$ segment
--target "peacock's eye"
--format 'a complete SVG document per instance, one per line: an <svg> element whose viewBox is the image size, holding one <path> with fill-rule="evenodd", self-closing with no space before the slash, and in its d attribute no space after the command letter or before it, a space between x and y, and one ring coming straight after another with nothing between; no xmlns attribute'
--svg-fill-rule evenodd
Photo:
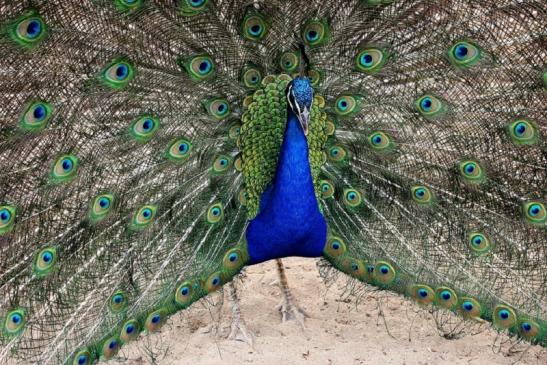
<svg viewBox="0 0 547 365"><path fill-rule="evenodd" d="M145 205L137 210L133 216L131 228L137 230L146 228L150 226L153 222L156 215L157 210L156 206L150 205Z"/></svg>
<svg viewBox="0 0 547 365"><path fill-rule="evenodd" d="M144 0L114 0L115 5L118 11L123 12L129 12L138 8L142 6Z"/></svg>
<svg viewBox="0 0 547 365"><path fill-rule="evenodd" d="M257 68L253 67L249 67L245 69L242 75L242 81L246 88L255 89L259 87L261 83L262 79L262 75L261 71Z"/></svg>
<svg viewBox="0 0 547 365"><path fill-rule="evenodd" d="M93 222L97 222L107 217L111 211L113 206L114 200L114 196L111 194L101 194L94 198L92 202L89 214L90 218Z"/></svg>
<svg viewBox="0 0 547 365"><path fill-rule="evenodd" d="M241 133L241 125L238 123L236 123L232 125L229 130L229 137L234 140L237 140Z"/></svg>
<svg viewBox="0 0 547 365"><path fill-rule="evenodd" d="M191 143L185 139L177 139L171 143L167 150L166 157L170 160L174 162L181 162L185 161L188 157L191 151L192 147Z"/></svg>
<svg viewBox="0 0 547 365"><path fill-rule="evenodd" d="M345 149L340 146L336 145L329 148L327 155L329 159L336 162L343 161L346 157L347 154Z"/></svg>
<svg viewBox="0 0 547 365"><path fill-rule="evenodd" d="M458 301L458 297L456 293L451 289L447 287L440 287L435 290L436 299L436 303L442 307L448 309L452 309L457 305Z"/></svg>
<svg viewBox="0 0 547 365"><path fill-rule="evenodd" d="M73 155L63 155L56 160L54 164L50 175L53 181L57 183L65 182L70 180L76 176L79 165L79 161L77 157Z"/></svg>
<svg viewBox="0 0 547 365"><path fill-rule="evenodd" d="M121 291L117 291L110 297L109 306L110 310L114 313L119 313L123 311L123 310L127 308L127 298L125 294Z"/></svg>
<svg viewBox="0 0 547 365"><path fill-rule="evenodd" d="M204 54L185 59L187 60L181 61L179 58L179 63L184 69L186 71L190 78L196 81L202 81L209 78L214 75L215 65L212 59L209 55Z"/></svg>
<svg viewBox="0 0 547 365"><path fill-rule="evenodd" d="M207 7L207 5L209 0L183 0L179 3L181 3L181 14L184 16L193 16L197 14L202 13Z"/></svg>
<svg viewBox="0 0 547 365"><path fill-rule="evenodd" d="M309 20L304 26L302 32L302 37L305 43L311 47L319 46L327 42L330 35L327 22L324 20Z"/></svg>
<svg viewBox="0 0 547 365"><path fill-rule="evenodd" d="M370 74L374 74L379 73L387 60L387 53L383 50L379 48L367 48L360 51L357 55L355 59L357 70Z"/></svg>
<svg viewBox="0 0 547 365"><path fill-rule="evenodd" d="M460 310L460 312L464 317L469 318L479 318L482 310L479 302L472 298L465 298L465 297L461 299Z"/></svg>
<svg viewBox="0 0 547 365"><path fill-rule="evenodd" d="M390 150L395 146L391 139L385 132L378 131L371 134L368 139L370 145L377 153L388 151Z"/></svg>
<svg viewBox="0 0 547 365"><path fill-rule="evenodd" d="M29 14L20 18L9 27L8 34L12 40L21 46L29 48L36 46L41 41L45 38L47 29L46 25L41 17L35 14Z"/></svg>
<svg viewBox="0 0 547 365"><path fill-rule="evenodd" d="M20 120L20 124L22 128L28 131L34 132L42 130L46 125L51 118L52 114L52 106L48 103L42 101L38 101L33 103L28 106Z"/></svg>
<svg viewBox="0 0 547 365"><path fill-rule="evenodd" d="M245 38L253 41L257 41L263 39L267 34L270 26L265 17L259 12L254 11L247 14L244 19L242 25L242 33Z"/></svg>
<svg viewBox="0 0 547 365"><path fill-rule="evenodd" d="M123 89L133 78L135 74L134 68L127 60L123 59L116 59L107 66L104 70L102 76L103 83L107 86L115 90Z"/></svg>
<svg viewBox="0 0 547 365"><path fill-rule="evenodd" d="M536 144L539 138L539 134L535 125L531 121L520 119L510 123L507 127L507 131L513 142L518 145L531 145Z"/></svg>
<svg viewBox="0 0 547 365"><path fill-rule="evenodd" d="M134 319L129 319L131 320L126 321L122 328L120 335L120 339L125 343L131 341L135 339L139 336L140 328L138 321Z"/></svg>
<svg viewBox="0 0 547 365"><path fill-rule="evenodd" d="M26 323L26 314L25 310L21 309L16 309L11 311L6 315L3 327L3 332L9 337L15 336L21 333Z"/></svg>
<svg viewBox="0 0 547 365"><path fill-rule="evenodd" d="M313 69L312 69L308 71L308 75L311 81L312 87L314 87L318 86L322 79L322 74L320 71Z"/></svg>
<svg viewBox="0 0 547 365"><path fill-rule="evenodd" d="M459 167L461 176L468 182L477 184L483 182L486 176L483 169L477 162L468 160L460 163Z"/></svg>
<svg viewBox="0 0 547 365"><path fill-rule="evenodd" d="M13 228L15 222L16 210L15 206L5 205L0 205L0 235L10 232Z"/></svg>
<svg viewBox="0 0 547 365"><path fill-rule="evenodd" d="M213 162L212 171L215 174L222 174L228 171L228 170L232 164L232 158L226 155L218 155Z"/></svg>
<svg viewBox="0 0 547 365"><path fill-rule="evenodd" d="M413 200L419 204L429 204L432 202L433 198L432 194L429 188L422 186L418 185L411 188L411 195L413 199Z"/></svg>
<svg viewBox="0 0 547 365"><path fill-rule="evenodd" d="M92 359L91 354L87 349L83 349L83 350L78 351L75 355L72 362L72 365L89 365L92 363Z"/></svg>
<svg viewBox="0 0 547 365"><path fill-rule="evenodd" d="M392 265L384 261L380 261L376 263L374 270L374 278L377 283L383 285L388 285L394 282L397 274L395 269Z"/></svg>
<svg viewBox="0 0 547 365"><path fill-rule="evenodd" d="M464 41L461 41L456 43L449 49L448 53L448 57L451 62L456 66L462 68L467 68L472 66L476 64L481 58L481 49L472 43Z"/></svg>
<svg viewBox="0 0 547 365"><path fill-rule="evenodd" d="M150 140L158 130L160 126L160 122L158 118L148 115L143 115L134 121L131 125L130 130L130 134L135 140L139 142L144 143Z"/></svg>
<svg viewBox="0 0 547 365"><path fill-rule="evenodd" d="M209 115L213 117L218 120L221 120L229 116L231 110L230 106L228 102L225 98L216 98L212 99L206 99L203 103Z"/></svg>
<svg viewBox="0 0 547 365"><path fill-rule="evenodd" d="M360 192L354 189L348 189L344 190L344 197L343 201L346 206L350 208L354 208L358 206L362 203L362 197Z"/></svg>
<svg viewBox="0 0 547 365"><path fill-rule="evenodd" d="M426 94L417 100L415 104L417 109L424 117L429 118L433 118L441 114L444 110L443 104L440 99L432 95Z"/></svg>
<svg viewBox="0 0 547 365"><path fill-rule="evenodd" d="M224 215L224 211L222 205L219 203L215 203L208 208L207 212L206 219L208 223L215 224L219 222L223 219Z"/></svg>
<svg viewBox="0 0 547 365"><path fill-rule="evenodd" d="M328 239L324 249L324 253L332 257L338 257L342 255L346 252L346 246L344 241L339 237L335 236L332 236L328 238Z"/></svg>
<svg viewBox="0 0 547 365"><path fill-rule="evenodd" d="M281 55L280 60L281 61L279 61L281 69L282 69L287 72L293 72L298 68L299 64L299 57L297 53L293 52L286 52Z"/></svg>
<svg viewBox="0 0 547 365"><path fill-rule="evenodd" d="M547 214L545 209L545 205L541 202L537 201L532 201L524 203L523 208L525 215L526 219L531 223L541 225L545 224L547 221Z"/></svg>
<svg viewBox="0 0 547 365"><path fill-rule="evenodd" d="M477 254L482 254L491 250L492 246L490 239L484 234L479 232L473 232L469 235L468 240L470 248Z"/></svg>
<svg viewBox="0 0 547 365"><path fill-rule="evenodd" d="M101 348L101 353L103 357L107 360L112 358L116 355L120 348L120 344L117 338L115 337L111 337L107 339L106 339L103 344Z"/></svg>
<svg viewBox="0 0 547 365"><path fill-rule="evenodd" d="M183 307L187 306L192 302L193 298L193 292L192 284L189 282L185 282L178 286L175 293L175 299L176 303Z"/></svg>
<svg viewBox="0 0 547 365"><path fill-rule="evenodd" d="M322 198L326 199L331 197L334 195L335 189L335 188L332 182L328 180L323 180L321 181L320 182L321 192Z"/></svg>
<svg viewBox="0 0 547 365"><path fill-rule="evenodd" d="M246 260L246 256L241 249L236 247L237 248L233 248L226 253L223 260L223 267L232 270L237 270L241 269L244 265Z"/></svg>
<svg viewBox="0 0 547 365"><path fill-rule="evenodd" d="M41 277L48 275L53 269L57 260L57 251L55 247L46 247L38 252L38 253L35 257L33 267L33 271L36 276Z"/></svg>
<svg viewBox="0 0 547 365"><path fill-rule="evenodd" d="M357 113L359 110L359 105L358 101L354 96L350 95L344 95L337 98L335 102L335 110L338 115L343 116L348 116Z"/></svg>
<svg viewBox="0 0 547 365"><path fill-rule="evenodd" d="M167 316L164 309L160 309L153 312L148 315L145 321L145 328L149 334L150 333L155 332L159 330L165 322L166 318L167 320Z"/></svg>

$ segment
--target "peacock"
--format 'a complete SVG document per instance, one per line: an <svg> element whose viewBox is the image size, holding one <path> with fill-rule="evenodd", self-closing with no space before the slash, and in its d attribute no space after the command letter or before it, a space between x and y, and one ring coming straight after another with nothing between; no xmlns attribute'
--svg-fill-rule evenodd
<svg viewBox="0 0 547 365"><path fill-rule="evenodd" d="M415 300L421 307L453 312L470 321L486 321L517 340L547 346L547 12L543 0L311 0L307 1L261 0L34 0L14 1L0 0L0 363L88 364L113 358L123 345L147 333L157 332L169 317L230 283L246 266L277 259L283 297L283 318L296 318L303 324L305 316L290 293L281 259L291 256L314 257L359 285L395 292Z"/></svg>

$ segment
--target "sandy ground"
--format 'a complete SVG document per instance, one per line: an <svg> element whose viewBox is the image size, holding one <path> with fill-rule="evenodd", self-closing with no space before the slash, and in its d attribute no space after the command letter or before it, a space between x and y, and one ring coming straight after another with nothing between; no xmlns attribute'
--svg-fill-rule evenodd
<svg viewBox="0 0 547 365"><path fill-rule="evenodd" d="M274 261L248 268L244 279L237 284L241 302L241 309L249 330L254 333L254 349L244 342L226 339L230 329L230 305L220 292L173 317L163 328L161 333L145 336L123 348L118 359L121 363L129 365L159 364L163 365L188 364L196 365L275 364L337 365L342 364L404 364L408 365L441 364L538 364L547 365L547 351L537 346L530 346L498 334L487 325L467 323L462 334L451 340L440 336L433 316L415 304L398 296L365 290L360 286L361 297L343 295L347 279L341 278L328 288L320 278L314 259L291 258L284 260L291 289L300 306L310 314L305 331L294 321L282 323L279 312L275 308L280 300L280 291L277 285L271 285L278 278ZM453 329L461 329L461 321L445 313L439 322L453 321L452 325L444 324L445 333Z"/></svg>

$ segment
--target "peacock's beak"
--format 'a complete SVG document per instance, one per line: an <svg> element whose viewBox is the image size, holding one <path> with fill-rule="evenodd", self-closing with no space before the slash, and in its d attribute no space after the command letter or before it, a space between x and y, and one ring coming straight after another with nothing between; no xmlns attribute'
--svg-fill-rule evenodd
<svg viewBox="0 0 547 365"><path fill-rule="evenodd" d="M310 113L307 107L304 107L303 109L297 116L305 135L307 136L309 129L308 130L310 115Z"/></svg>

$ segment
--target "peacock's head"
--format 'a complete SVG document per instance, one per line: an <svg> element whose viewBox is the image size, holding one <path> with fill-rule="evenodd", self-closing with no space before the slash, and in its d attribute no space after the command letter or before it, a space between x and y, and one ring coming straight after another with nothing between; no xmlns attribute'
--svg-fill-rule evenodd
<svg viewBox="0 0 547 365"><path fill-rule="evenodd" d="M289 83L286 90L287 99L290 107L297 117L304 133L306 136L308 133L308 127L309 125L311 108L313 100L313 89L310 80L306 77L302 77L298 76Z"/></svg>

